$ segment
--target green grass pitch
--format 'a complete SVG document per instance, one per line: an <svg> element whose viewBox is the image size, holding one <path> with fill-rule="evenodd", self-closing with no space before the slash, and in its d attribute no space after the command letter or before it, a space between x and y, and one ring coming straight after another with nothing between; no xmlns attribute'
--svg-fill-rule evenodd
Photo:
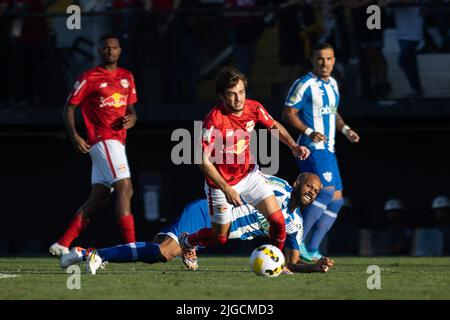
<svg viewBox="0 0 450 320"><path fill-rule="evenodd" d="M200 269L194 272L185 270L179 259L163 264L125 263L127 264L110 263L105 270L100 270L96 276L90 276L82 272L80 281L81 289L68 290L67 281L70 275L59 267L59 261L54 258L0 258L0 299L182 299L260 299L264 300L279 299L450 299L450 258L428 258L388 257L378 258L342 257L335 258L336 265L331 271L325 274L314 273L310 274L281 275L276 278L260 278L249 271L249 257L200 257ZM370 275L366 272L369 265L378 265L381 269L381 289L368 290L366 281Z"/></svg>

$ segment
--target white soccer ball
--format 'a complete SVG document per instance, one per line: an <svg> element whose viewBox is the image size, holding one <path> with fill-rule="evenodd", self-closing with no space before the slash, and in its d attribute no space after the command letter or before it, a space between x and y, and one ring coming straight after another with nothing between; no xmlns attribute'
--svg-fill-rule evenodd
<svg viewBox="0 0 450 320"><path fill-rule="evenodd" d="M252 253L250 259L250 263L252 271L257 275L261 276L272 277L276 277L281 274L283 268L285 264L285 259L283 253L276 247L272 245L266 244L255 249Z"/></svg>

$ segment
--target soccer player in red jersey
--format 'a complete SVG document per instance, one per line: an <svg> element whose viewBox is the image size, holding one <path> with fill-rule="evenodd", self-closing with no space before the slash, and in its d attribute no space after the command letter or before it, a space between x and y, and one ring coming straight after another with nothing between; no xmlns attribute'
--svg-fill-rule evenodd
<svg viewBox="0 0 450 320"><path fill-rule="evenodd" d="M112 191L116 191L116 212L119 225L125 242L130 243L135 242L135 234L134 221L130 204L133 191L125 148L125 143L127 130L134 126L137 120L136 113L133 106L137 101L136 89L132 73L117 66L121 51L120 44L118 38L112 35L105 35L100 38L98 51L102 60L102 64L83 73L77 81L65 107L63 113L65 124L74 147L79 152L85 154L89 153L92 161L91 193L88 199L77 212L63 236L48 249L52 255L59 255L69 252L68 248L73 241L89 223L94 213L101 209L105 206ZM80 105L87 133L87 141L78 134L75 124L75 109Z"/></svg>
<svg viewBox="0 0 450 320"><path fill-rule="evenodd" d="M232 207L242 205L244 201L253 206L265 216L270 224L269 234L272 243L282 250L286 239L285 220L273 193L266 183L250 153L250 137L255 125L259 123L270 130L277 130L279 139L292 149L293 154L303 160L309 156L309 151L306 147L300 146L295 142L283 126L273 119L262 105L257 101L246 99L246 92L247 80L244 74L233 68L226 68L221 73L216 82L215 88L221 102L207 115L203 121L202 146L203 150L203 160L200 166L206 178L205 190L209 204L212 228L204 228L193 234L182 233L178 241L185 251L195 246L200 245L208 247L217 244L225 244L228 238Z"/></svg>

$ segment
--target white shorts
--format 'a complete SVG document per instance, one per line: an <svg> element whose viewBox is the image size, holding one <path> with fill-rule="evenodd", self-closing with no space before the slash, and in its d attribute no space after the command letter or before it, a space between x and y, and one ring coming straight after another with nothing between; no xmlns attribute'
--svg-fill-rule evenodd
<svg viewBox="0 0 450 320"><path fill-rule="evenodd" d="M92 173L91 180L92 184L102 184L110 188L111 188L114 183L122 179L129 178L130 176L130 172L125 149L125 146L119 141L110 139L108 140L101 141L90 147L89 153L92 161Z"/></svg>
<svg viewBox="0 0 450 320"><path fill-rule="evenodd" d="M235 185L231 186L235 191L239 193L243 201L250 205L255 206L270 196L274 196L273 191L267 183L265 178L259 170L260 169L256 166L245 178ZM227 202L225 194L219 189L210 187L205 182L205 190L209 206L209 210L211 222L218 224L225 224L231 221L232 216L231 211L234 206Z"/></svg>

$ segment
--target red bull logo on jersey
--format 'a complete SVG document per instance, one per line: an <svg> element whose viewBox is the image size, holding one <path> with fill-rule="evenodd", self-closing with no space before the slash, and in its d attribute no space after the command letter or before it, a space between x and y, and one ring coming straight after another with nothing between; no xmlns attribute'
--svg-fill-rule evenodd
<svg viewBox="0 0 450 320"><path fill-rule="evenodd" d="M223 152L226 154L236 154L238 155L245 151L248 148L249 144L249 140L244 138L242 138L235 144L230 146L224 147Z"/></svg>
<svg viewBox="0 0 450 320"><path fill-rule="evenodd" d="M119 93L115 93L110 96L106 98L100 98L100 103L99 107L101 108L109 106L116 108L119 108L127 105L128 97L127 95L122 95Z"/></svg>

